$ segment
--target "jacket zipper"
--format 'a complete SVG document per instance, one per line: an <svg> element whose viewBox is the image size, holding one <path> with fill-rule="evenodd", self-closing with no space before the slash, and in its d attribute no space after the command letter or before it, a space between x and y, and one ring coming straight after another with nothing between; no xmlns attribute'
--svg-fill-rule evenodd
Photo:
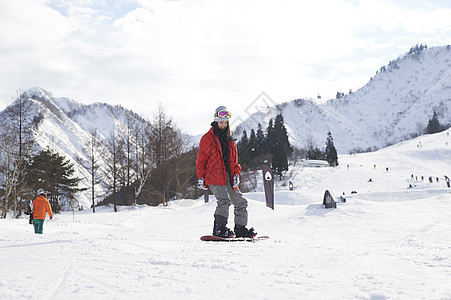
<svg viewBox="0 0 451 300"><path fill-rule="evenodd" d="M224 177L225 181L224 185L227 185L227 175L225 166L223 158L222 150L220 146L218 138L213 134L213 136L218 147L218 149L220 153L220 157L224 168L223 167L224 173ZM230 153L230 148L229 151Z"/></svg>

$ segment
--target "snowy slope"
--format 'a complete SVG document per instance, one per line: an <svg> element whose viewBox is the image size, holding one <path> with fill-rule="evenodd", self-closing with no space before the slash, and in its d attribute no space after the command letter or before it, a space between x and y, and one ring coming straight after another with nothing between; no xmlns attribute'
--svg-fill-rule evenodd
<svg viewBox="0 0 451 300"><path fill-rule="evenodd" d="M418 135L421 128L425 128L435 109L442 124L451 124L451 50L449 46L426 49L418 53L407 54L399 58L376 75L364 86L360 89L339 99L333 99L320 104L307 100L299 99L268 108L252 115L235 128L235 137L240 138L244 129L249 134L251 129L256 129L259 122L265 130L270 118L274 118L279 113L283 114L286 127L290 137L290 141L294 146L302 148L307 146L307 140L313 140L319 147L324 148L328 130L332 133L337 151L341 153L346 153L355 148L365 149L370 148L383 148L388 144L392 144Z"/></svg>
<svg viewBox="0 0 451 300"><path fill-rule="evenodd" d="M26 219L0 219L0 263L4 276L0 276L0 299L287 299L450 299L451 295L449 280L451 276L451 189L447 188L442 176L451 171L451 130L437 134L424 136L371 153L339 156L340 165L336 168L292 168L295 191L289 191L283 180L276 185L276 206L274 211L265 207L263 192L248 193L250 223L260 234L269 234L270 240L256 243L208 243L199 241L199 237L211 231L215 200L205 205L202 199L171 202L169 207L123 207L118 214L107 207L99 208L95 214L85 211L75 213L65 212L45 222L43 236L34 235ZM338 195L345 192L348 202L338 204L337 209L326 210L321 204L325 188ZM411 179L411 175L440 177L438 183Z"/></svg>

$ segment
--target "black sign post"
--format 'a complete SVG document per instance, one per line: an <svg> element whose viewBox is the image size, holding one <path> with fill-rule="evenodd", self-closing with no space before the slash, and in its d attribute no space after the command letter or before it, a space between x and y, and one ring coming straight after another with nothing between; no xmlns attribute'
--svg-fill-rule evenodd
<svg viewBox="0 0 451 300"><path fill-rule="evenodd" d="M264 185L266 201L266 206L274 210L274 178L272 169L267 165L262 163L261 168L262 168Z"/></svg>

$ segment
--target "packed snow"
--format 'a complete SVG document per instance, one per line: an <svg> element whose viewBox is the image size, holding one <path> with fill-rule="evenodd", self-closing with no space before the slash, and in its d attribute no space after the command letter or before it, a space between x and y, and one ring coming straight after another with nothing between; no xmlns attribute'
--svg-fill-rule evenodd
<svg viewBox="0 0 451 300"><path fill-rule="evenodd" d="M339 166L335 168L311 168L293 167L276 186L274 211L265 206L261 183L255 192L245 194L249 202L249 222L259 234L271 236L269 240L254 242L219 243L199 241L200 236L211 233L215 204L214 197L210 196L210 202L188 199L171 202L169 207L121 207L117 214L109 207L97 208L95 214L89 211L64 212L45 222L43 235L35 235L27 219L0 219L0 299L175 299L385 299L451 299L451 189L446 186L444 175L451 176L451 130L436 134L424 136L371 153L339 156ZM325 209L321 202L325 189L332 191L337 198L344 193L347 202L339 202L336 209ZM288 189L287 180L294 182L294 191ZM233 227L233 217L228 224Z"/></svg>

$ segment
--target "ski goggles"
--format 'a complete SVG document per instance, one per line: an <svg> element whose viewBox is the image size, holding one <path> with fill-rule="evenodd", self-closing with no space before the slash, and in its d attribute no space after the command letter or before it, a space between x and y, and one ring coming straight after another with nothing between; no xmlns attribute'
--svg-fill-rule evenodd
<svg viewBox="0 0 451 300"><path fill-rule="evenodd" d="M224 117L228 119L232 118L231 117L231 113L229 111L223 110L221 112L220 110L217 114L217 116L222 118Z"/></svg>

